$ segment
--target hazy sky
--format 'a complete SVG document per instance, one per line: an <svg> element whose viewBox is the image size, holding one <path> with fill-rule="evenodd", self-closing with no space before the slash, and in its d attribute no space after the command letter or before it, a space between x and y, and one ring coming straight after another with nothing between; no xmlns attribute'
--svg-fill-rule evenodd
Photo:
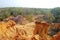
<svg viewBox="0 0 60 40"><path fill-rule="evenodd" d="M60 7L60 0L0 0L0 7L29 7L34 8L32 7L37 8L49 8Z"/></svg>

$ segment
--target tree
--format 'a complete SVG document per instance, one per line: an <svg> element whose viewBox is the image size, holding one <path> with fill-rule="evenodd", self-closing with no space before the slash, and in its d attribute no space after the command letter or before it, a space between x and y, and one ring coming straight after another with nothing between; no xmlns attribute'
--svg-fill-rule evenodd
<svg viewBox="0 0 60 40"><path fill-rule="evenodd" d="M55 18L51 12L47 12L49 13L46 13L47 19L50 23L54 21L55 19Z"/></svg>
<svg viewBox="0 0 60 40"><path fill-rule="evenodd" d="M55 18L56 19L52 22L60 22L60 21L57 20L60 20L60 8L58 7L59 8L55 8L51 10L51 12Z"/></svg>

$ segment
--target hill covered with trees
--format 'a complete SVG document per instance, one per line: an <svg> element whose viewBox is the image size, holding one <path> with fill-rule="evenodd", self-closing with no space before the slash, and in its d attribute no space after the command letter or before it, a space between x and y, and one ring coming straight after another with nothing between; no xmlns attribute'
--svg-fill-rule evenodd
<svg viewBox="0 0 60 40"><path fill-rule="evenodd" d="M42 15L46 16L46 19L50 22L60 22L59 19L60 21L60 7L50 9L44 8L23 8L19 7L21 8L17 7L11 7L7 8L0 8L0 20L4 20L6 18L10 16L15 16L20 15L24 16L29 20L33 20L31 18L36 16L37 15Z"/></svg>

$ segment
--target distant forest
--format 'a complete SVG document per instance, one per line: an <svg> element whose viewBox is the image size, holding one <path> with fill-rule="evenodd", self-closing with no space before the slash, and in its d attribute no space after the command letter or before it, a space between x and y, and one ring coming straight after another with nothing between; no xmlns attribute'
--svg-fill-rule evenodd
<svg viewBox="0 0 60 40"><path fill-rule="evenodd" d="M15 16L20 15L24 16L31 17L34 15L34 16L39 15L45 15L47 17L45 18L49 18L46 20L49 20L51 22L60 22L60 7L52 8L52 9L40 8L23 8L19 7L21 8L17 7L12 7L8 8L0 8L0 20L2 20L10 16Z"/></svg>

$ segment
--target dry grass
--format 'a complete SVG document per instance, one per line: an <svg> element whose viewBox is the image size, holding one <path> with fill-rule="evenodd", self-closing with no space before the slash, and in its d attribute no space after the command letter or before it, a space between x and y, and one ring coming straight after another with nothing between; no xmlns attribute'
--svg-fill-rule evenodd
<svg viewBox="0 0 60 40"><path fill-rule="evenodd" d="M10 20L8 22L0 22L0 40L60 40L60 39L58 39L60 36L58 36L58 35L60 35L60 33L59 34L57 34L57 36L54 36L54 37L50 37L47 35L47 32L48 32L48 25L46 23L45 24L39 24L39 25L41 28L38 28L38 25L35 25L35 23L34 22L32 22L25 25L16 24L14 21ZM38 32L38 34L35 33L35 31ZM39 30L37 31L37 30ZM43 36L41 37L41 36ZM33 32L34 32L34 33ZM35 33L35 34L34 33ZM43 38L42 38L43 37Z"/></svg>

